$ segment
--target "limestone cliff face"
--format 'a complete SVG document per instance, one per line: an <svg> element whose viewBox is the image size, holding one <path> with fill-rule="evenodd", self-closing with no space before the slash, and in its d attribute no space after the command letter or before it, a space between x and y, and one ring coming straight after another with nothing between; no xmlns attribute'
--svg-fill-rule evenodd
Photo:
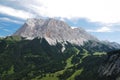
<svg viewBox="0 0 120 80"><path fill-rule="evenodd" d="M99 70L100 76L101 77L105 78L103 79L106 80L120 80L120 50L116 50L118 51L113 51L109 53L108 52L108 57L106 59L105 63L103 63L103 64L100 68Z"/></svg>
<svg viewBox="0 0 120 80"><path fill-rule="evenodd" d="M74 44L79 45L83 45L83 43L88 41L90 40L97 41L98 39L93 36L89 34L84 30L81 28L76 28L72 29L68 24L62 21L50 18L51 19L28 19L24 25L17 31L16 32L14 35L18 35L24 37L26 37L28 39L32 39L37 37L40 38L45 38L48 42L49 44L54 45L58 42L63 42L65 43L66 41L71 43Z"/></svg>

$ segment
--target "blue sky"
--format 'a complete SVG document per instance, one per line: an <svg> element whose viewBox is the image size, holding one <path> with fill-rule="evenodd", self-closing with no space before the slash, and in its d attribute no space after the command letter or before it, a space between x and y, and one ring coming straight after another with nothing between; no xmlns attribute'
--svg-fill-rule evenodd
<svg viewBox="0 0 120 80"><path fill-rule="evenodd" d="M81 27L85 29L86 31L95 36L99 39L102 40L114 41L120 43L120 21L120 12L119 7L120 7L119 3L120 1L118 0L0 0L0 36L8 36L12 34L23 25L25 21L29 18L41 18L45 17L56 18L64 21L68 23L70 26L75 27Z"/></svg>

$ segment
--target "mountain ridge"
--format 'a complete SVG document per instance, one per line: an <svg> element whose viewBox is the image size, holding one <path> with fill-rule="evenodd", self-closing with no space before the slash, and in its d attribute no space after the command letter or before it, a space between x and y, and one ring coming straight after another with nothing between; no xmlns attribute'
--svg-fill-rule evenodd
<svg viewBox="0 0 120 80"><path fill-rule="evenodd" d="M120 45L116 43L112 43L107 41L100 41L93 36L89 34L84 30L80 28L75 28L73 29L67 24L65 22L53 19L30 19L26 21L26 22L16 33L11 36L8 36L4 38L0 38L0 80L119 80L120 78L120 67L120 50L114 52L114 51L113 50L115 50L120 49ZM107 53L107 52L112 51L113 51L113 52Z"/></svg>
<svg viewBox="0 0 120 80"><path fill-rule="evenodd" d="M80 28L77 28L73 29L66 23L62 21L51 18L47 19L36 19L32 18L34 19L28 19L24 25L17 31L12 35L18 35L24 37L26 37L28 39L32 39L36 37L43 38L45 38L49 43L50 44L54 45L58 42L65 42L67 41L74 44L79 45L83 45L83 43L89 40L99 41L98 40L98 39L93 36L89 34L84 30Z"/></svg>
<svg viewBox="0 0 120 80"><path fill-rule="evenodd" d="M101 41L92 35L87 32L82 28L78 27L79 28L73 28L63 21L58 20L53 18L44 19L40 19L33 18L29 19L28 19L21 28L16 31L12 36L18 36L25 37L27 39L31 40L35 38L42 38L46 39L47 42L51 45L56 45L58 43L62 43L63 47L63 52L65 48L64 45L68 43L67 42L75 45L82 46L86 45L86 43L88 43L90 44L86 46L84 47L91 51L90 47L93 48L93 52L96 48L95 48L96 46L99 50L100 51L107 51L115 49L120 49L120 44L112 42ZM103 48L103 46L106 46L106 48ZM90 40L90 43L89 42Z"/></svg>

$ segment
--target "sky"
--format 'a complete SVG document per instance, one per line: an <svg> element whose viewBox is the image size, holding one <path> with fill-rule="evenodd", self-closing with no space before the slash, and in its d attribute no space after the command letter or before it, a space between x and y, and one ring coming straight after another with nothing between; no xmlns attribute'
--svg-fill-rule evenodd
<svg viewBox="0 0 120 80"><path fill-rule="evenodd" d="M120 43L120 10L120 6L119 4L120 0L0 0L0 37L10 36L11 35L23 25L25 21L29 18L55 18L64 21L73 27L81 27L85 29L86 31L95 36L99 39L102 40L106 40Z"/></svg>

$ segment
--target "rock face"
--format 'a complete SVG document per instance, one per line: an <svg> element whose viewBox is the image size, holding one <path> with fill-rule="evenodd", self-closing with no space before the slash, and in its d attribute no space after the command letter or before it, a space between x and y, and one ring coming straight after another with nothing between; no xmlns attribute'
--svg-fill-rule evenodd
<svg viewBox="0 0 120 80"><path fill-rule="evenodd" d="M90 40L97 41L98 39L93 36L89 34L84 30L80 28L75 28L73 29L67 24L65 22L50 18L51 19L28 19L24 25L14 34L12 35L20 35L18 36L26 37L28 39L33 39L37 37L40 38L45 38L48 42L49 44L54 45L58 42L62 42L64 43L68 41L70 43L77 45L83 45L83 43Z"/></svg>
<svg viewBox="0 0 120 80"><path fill-rule="evenodd" d="M105 79L102 80L120 80L120 50L116 50L118 51L113 51L109 53L108 52L108 56L105 62L104 64L103 62L103 64L100 68L99 72L101 77Z"/></svg>
<svg viewBox="0 0 120 80"><path fill-rule="evenodd" d="M120 44L119 44L115 42L103 41L101 41L102 43L110 47L114 47L116 49L120 49Z"/></svg>

